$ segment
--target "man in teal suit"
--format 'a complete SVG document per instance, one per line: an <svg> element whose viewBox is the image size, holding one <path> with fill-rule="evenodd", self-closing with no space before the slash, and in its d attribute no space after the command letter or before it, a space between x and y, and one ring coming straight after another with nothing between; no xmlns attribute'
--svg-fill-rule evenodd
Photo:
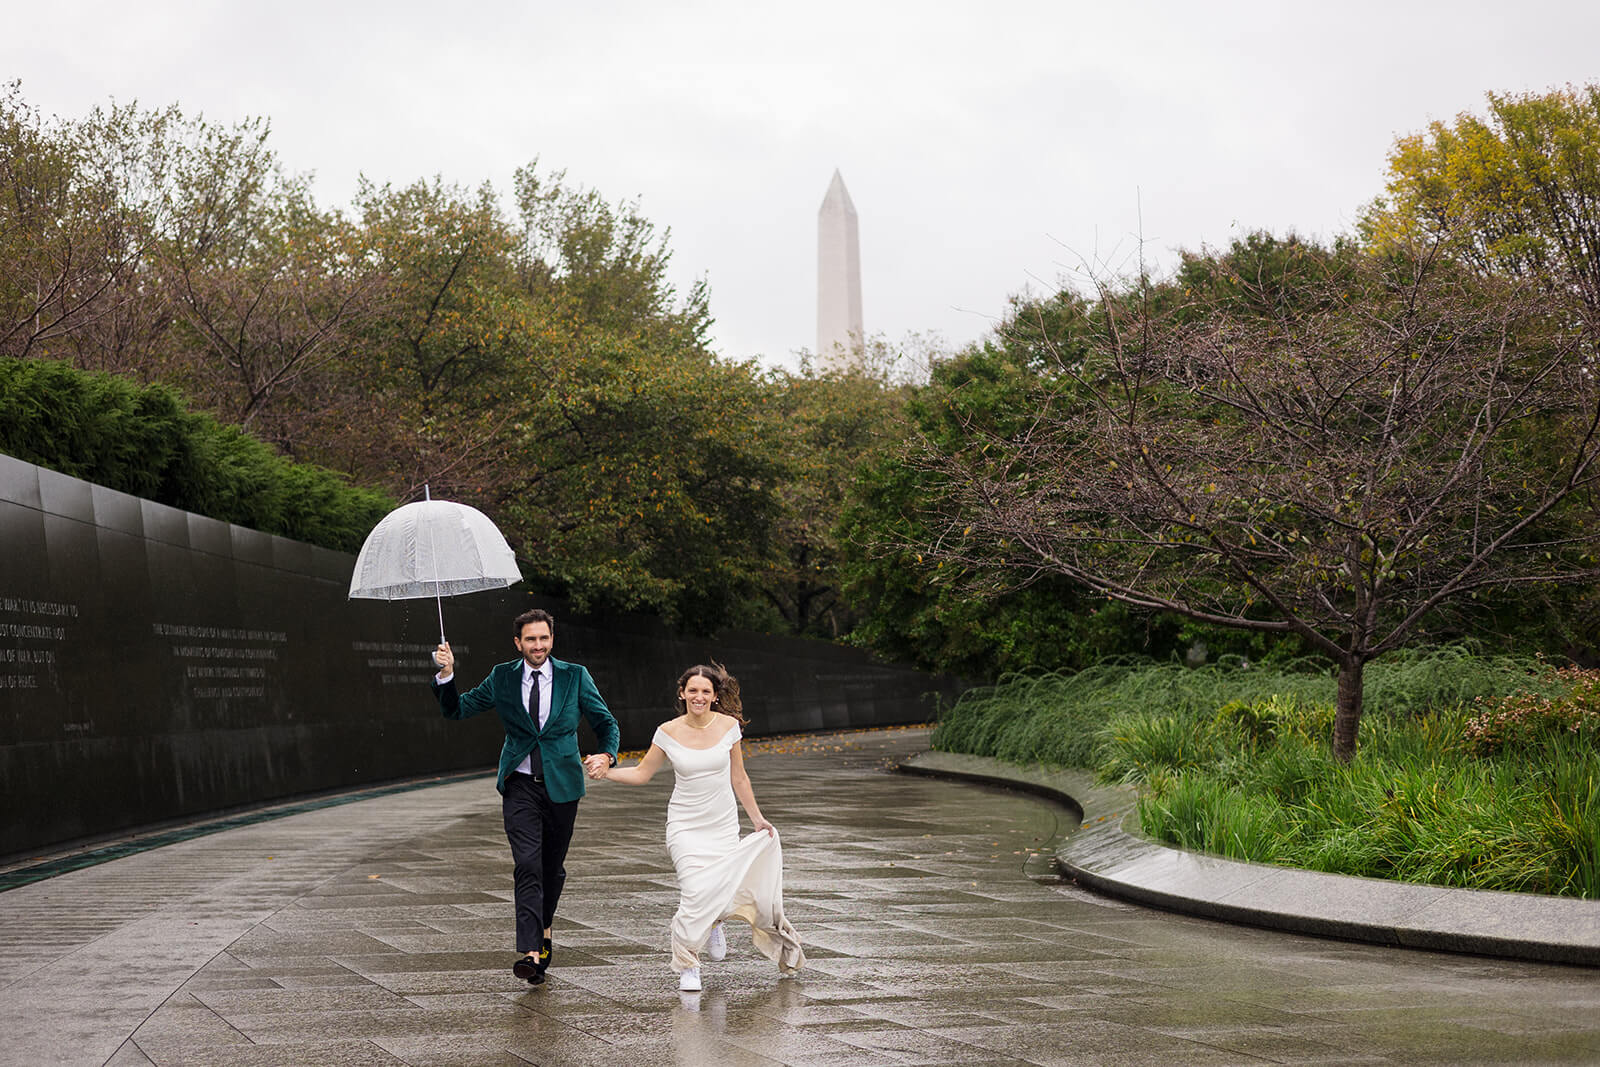
<svg viewBox="0 0 1600 1067"><path fill-rule="evenodd" d="M512 973L536 986L542 983L551 960L553 918L566 875L563 862L572 836L578 801L585 793L585 772L616 765L620 731L586 668L552 658L554 619L549 613L534 608L514 619L514 642L521 659L493 666L487 679L465 694L458 694L454 681L454 658L448 643L442 643L433 656L439 668L433 688L445 717L459 720L493 709L506 730L497 777L506 834L513 854L517 951ZM589 722L603 750L580 760L576 730L580 717Z"/></svg>

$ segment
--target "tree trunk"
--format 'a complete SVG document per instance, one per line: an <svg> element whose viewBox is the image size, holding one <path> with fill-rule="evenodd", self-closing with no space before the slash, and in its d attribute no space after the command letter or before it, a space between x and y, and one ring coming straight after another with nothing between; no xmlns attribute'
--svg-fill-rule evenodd
<svg viewBox="0 0 1600 1067"><path fill-rule="evenodd" d="M1358 730L1363 708L1363 689L1364 659L1352 657L1340 663L1338 667L1336 716L1334 722L1333 754L1340 763L1349 763L1355 754Z"/></svg>

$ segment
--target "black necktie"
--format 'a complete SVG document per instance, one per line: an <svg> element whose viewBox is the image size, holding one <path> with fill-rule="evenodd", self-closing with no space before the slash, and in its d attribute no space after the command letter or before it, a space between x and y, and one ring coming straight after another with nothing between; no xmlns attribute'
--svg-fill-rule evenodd
<svg viewBox="0 0 1600 1067"><path fill-rule="evenodd" d="M531 671L531 681L528 698L528 712L536 735L540 727L539 720L541 671ZM542 777L542 756L539 745L535 743L529 755L531 773L536 777Z"/></svg>

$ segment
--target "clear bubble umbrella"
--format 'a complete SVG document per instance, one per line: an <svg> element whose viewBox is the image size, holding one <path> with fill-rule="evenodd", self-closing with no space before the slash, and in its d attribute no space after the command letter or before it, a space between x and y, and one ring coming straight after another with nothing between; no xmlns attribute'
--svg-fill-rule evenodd
<svg viewBox="0 0 1600 1067"><path fill-rule="evenodd" d="M432 500L425 486L425 500L406 504L385 516L368 535L358 555L348 597L394 600L433 597L438 608L441 644L445 641L441 597L504 588L522 579L512 551L495 524L476 508L456 502Z"/></svg>

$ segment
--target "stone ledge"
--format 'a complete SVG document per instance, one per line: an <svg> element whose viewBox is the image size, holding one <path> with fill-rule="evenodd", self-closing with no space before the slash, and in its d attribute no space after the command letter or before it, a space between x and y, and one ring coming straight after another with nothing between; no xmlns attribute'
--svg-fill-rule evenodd
<svg viewBox="0 0 1600 1067"><path fill-rule="evenodd" d="M912 756L900 768L911 773L984 782L1041 794L1080 812L1080 828L1056 849L1059 869L1087 887L1110 896L1204 918L1393 946L1600 967L1600 901L1425 885L1318 872L1231 860L1156 844L1133 833L1137 792L1132 787L1099 785L1088 771L1019 766L983 757L931 751Z"/></svg>

